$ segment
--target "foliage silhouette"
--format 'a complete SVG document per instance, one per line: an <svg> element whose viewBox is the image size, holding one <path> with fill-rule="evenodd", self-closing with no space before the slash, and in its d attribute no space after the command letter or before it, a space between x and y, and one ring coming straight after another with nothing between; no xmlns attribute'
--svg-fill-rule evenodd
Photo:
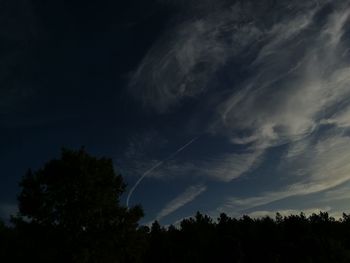
<svg viewBox="0 0 350 263"><path fill-rule="evenodd" d="M344 214L338 221L325 212L308 216L304 214L284 216L277 213L275 218L268 217L252 218L246 215L240 218L233 218L223 213L215 220L198 212L192 217L184 219L176 226L163 227L156 220L150 227L137 225L143 214L140 206L129 209L120 204L120 198L125 189L125 185L121 176L115 173L111 159L91 157L84 149L73 151L64 149L59 159L49 161L43 168L35 172L29 171L23 178L20 184L22 189L18 197L19 205L19 213L11 219L13 225L9 226L0 221L0 257L5 262L65 262L88 263L111 262L132 263L143 262L147 263L168 262L222 262L245 263L259 262L341 263L350 262L350 215Z"/></svg>
<svg viewBox="0 0 350 263"><path fill-rule="evenodd" d="M143 236L137 231L138 221L143 215L141 207L137 206L130 209L120 205L120 196L125 190L125 185L121 176L114 172L112 160L105 158L96 158L91 156L83 149L76 151L63 149L61 158L49 161L43 168L35 172L29 171L23 178L20 184L22 190L18 196L19 206L19 214L12 221L20 232L22 239L27 247L22 247L22 255L26 258L31 257L40 262L50 262L54 260L58 262L122 262L137 261L138 255L135 250ZM44 247L47 254L41 252Z"/></svg>
<svg viewBox="0 0 350 263"><path fill-rule="evenodd" d="M211 262L215 261L222 262L321 262L350 262L350 216L343 213L343 218L336 220L324 212L307 217L302 213L298 215L283 216L277 212L275 219L269 217L253 218L246 216L239 218L231 218L223 213L215 222L209 217L198 213L193 217L182 220L178 228L171 226L166 229L159 226L151 228L150 236L157 236L158 240L151 242L144 262Z"/></svg>

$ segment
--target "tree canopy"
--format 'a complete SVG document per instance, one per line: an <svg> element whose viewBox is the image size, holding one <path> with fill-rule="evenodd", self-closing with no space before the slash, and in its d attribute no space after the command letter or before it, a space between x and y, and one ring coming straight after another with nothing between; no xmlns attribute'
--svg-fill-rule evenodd
<svg viewBox="0 0 350 263"><path fill-rule="evenodd" d="M65 261L90 262L116 262L125 261L130 257L135 256L127 252L129 248L127 244L136 243L138 221L143 215L141 207L137 206L130 209L120 204L120 198L125 189L125 184L121 176L114 171L112 160L107 158L98 158L90 156L83 148L77 151L63 149L60 158L49 161L40 170L33 172L29 170L20 183L22 190L18 196L19 206L19 215L12 220L17 224L28 230L34 229L39 233L44 233L39 241L43 241L48 238L47 234L50 233L49 240L61 240L60 246L52 244L57 247L63 247L57 254L66 256Z"/></svg>
<svg viewBox="0 0 350 263"><path fill-rule="evenodd" d="M60 158L48 161L42 168L36 171L28 171L20 183L21 191L18 196L19 213L12 218L12 227L0 221L0 255L3 262L98 263L108 263L219 262L248 263L264 262L343 263L350 262L350 215L344 214L338 221L325 212L308 216L304 214L284 216L277 213L275 218L268 217L254 218L245 215L240 218L233 218L223 213L216 220L199 212L192 217L183 219L178 225L164 227L157 220L150 226L139 226L138 222L143 215L141 207L137 206L130 209L120 204L121 197L126 187L121 175L116 173L111 159L92 157L83 148L78 151L63 149Z"/></svg>

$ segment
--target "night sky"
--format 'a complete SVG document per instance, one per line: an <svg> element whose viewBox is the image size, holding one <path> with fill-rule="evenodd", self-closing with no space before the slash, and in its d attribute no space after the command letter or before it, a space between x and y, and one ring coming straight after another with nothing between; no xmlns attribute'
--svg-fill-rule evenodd
<svg viewBox="0 0 350 263"><path fill-rule="evenodd" d="M16 213L18 182L29 168L38 169L48 160L59 157L62 147L78 149L83 145L90 154L112 158L117 172L122 174L128 186L122 201L131 206L141 203L145 213L142 223L146 224L156 219L163 224L170 224L192 215L198 210L214 217L225 211L230 217L246 214L251 216L274 215L276 211L286 214L304 212L308 214L322 210L336 217L350 210L350 0L312 0L308 1L246 0L130 0L126 1L98 0L12 0L0 1L0 217L7 219L10 214Z"/></svg>

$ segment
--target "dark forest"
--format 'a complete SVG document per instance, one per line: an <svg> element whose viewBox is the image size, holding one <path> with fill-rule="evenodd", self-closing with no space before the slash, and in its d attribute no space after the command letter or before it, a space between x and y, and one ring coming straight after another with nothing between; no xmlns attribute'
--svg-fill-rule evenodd
<svg viewBox="0 0 350 263"><path fill-rule="evenodd" d="M107 158L97 158L90 155L83 149L76 151L63 149L61 157L47 162L42 169L34 172L29 170L20 183L21 191L18 196L19 213L11 217L10 223L0 222L0 252L3 262L143 262L350 262L350 216L344 213L342 218L337 220L323 212L306 217L304 214L283 216L277 212L275 218L268 217L254 218L245 215L240 218L232 218L223 213L215 219L198 212L193 217L184 219L178 225L162 226L155 220L151 227L139 225L138 221L143 217L142 206L127 208L120 203L120 198L126 187L121 176L114 171L112 160Z"/></svg>

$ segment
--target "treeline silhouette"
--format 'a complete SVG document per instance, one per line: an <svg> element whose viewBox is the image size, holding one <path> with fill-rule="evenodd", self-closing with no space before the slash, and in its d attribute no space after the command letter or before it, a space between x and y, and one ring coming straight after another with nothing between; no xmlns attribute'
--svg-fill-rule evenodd
<svg viewBox="0 0 350 263"><path fill-rule="evenodd" d="M238 219L229 217L223 212L216 221L198 212L194 217L182 220L178 228L171 226L163 229L156 221L152 226L148 236L149 247L146 253L145 262L350 262L350 215L343 214L343 219L336 220L324 212L307 217L303 214L298 215L282 216L278 212L275 218L266 217L253 219L248 216L244 216Z"/></svg>
<svg viewBox="0 0 350 263"><path fill-rule="evenodd" d="M114 172L112 160L107 158L96 158L91 156L83 149L76 151L64 149L60 159L51 160L36 172L28 171L20 183L21 191L18 196L19 213L11 217L11 225L0 221L0 262L82 262L87 263L180 262L306 262L350 262L350 215L344 214L342 218L337 220L323 212L306 217L305 214L284 216L277 213L275 218L268 217L254 218L247 216L232 218L223 213L215 220L198 212L193 217L184 219L176 226L163 227L156 220L151 227L141 226L137 222L144 216L140 206L128 208L120 204L120 197L125 190L125 185L121 176Z"/></svg>

